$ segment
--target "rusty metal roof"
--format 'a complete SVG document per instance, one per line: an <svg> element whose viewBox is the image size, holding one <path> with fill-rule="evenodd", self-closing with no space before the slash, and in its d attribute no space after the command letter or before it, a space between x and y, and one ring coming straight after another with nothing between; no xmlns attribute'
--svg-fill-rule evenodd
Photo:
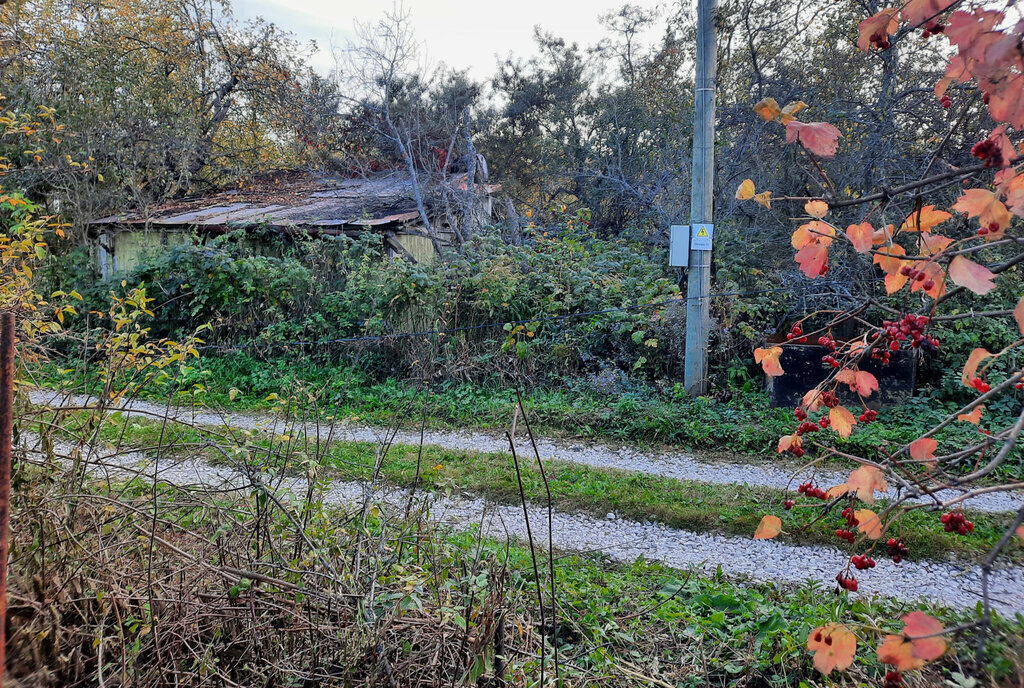
<svg viewBox="0 0 1024 688"><path fill-rule="evenodd" d="M297 173L286 175L207 196L182 199L153 209L148 212L109 216L93 221L92 225L112 225L198 226L204 228L236 227L258 225L281 229L298 227L336 229L402 224L415 220L419 216L413 194L413 185L407 173L391 172L368 177L352 178L322 177L314 178Z"/></svg>

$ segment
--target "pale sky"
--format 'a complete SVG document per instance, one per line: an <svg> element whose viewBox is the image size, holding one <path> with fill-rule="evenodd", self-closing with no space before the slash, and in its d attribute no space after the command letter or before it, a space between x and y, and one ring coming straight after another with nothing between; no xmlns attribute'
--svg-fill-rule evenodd
<svg viewBox="0 0 1024 688"><path fill-rule="evenodd" d="M605 34L597 18L608 11L619 9L627 0L508 0L498 3L471 3L446 0L404 0L403 6L411 15L410 19L425 58L432 66L442 62L458 69L470 69L471 76L483 80L494 74L497 60L511 53L521 58L534 54L533 31L534 25L584 47L596 42ZM333 64L330 54L331 42L343 48L353 37L353 21L375 21L394 6L391 0L232 0L234 16L241 20L261 16L295 35L301 41L316 40L320 51L310 61L320 72L327 73ZM680 0L629 0L631 4L652 8ZM648 39L647 44L661 36L660 25Z"/></svg>

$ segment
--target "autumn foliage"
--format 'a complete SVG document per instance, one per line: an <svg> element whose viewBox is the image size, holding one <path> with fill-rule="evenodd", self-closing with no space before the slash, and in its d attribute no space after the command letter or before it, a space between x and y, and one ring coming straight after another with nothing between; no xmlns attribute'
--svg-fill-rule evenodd
<svg viewBox="0 0 1024 688"><path fill-rule="evenodd" d="M876 300L837 316L819 330L805 332L810 316L797 323L787 336L795 343L815 342L829 350L821 361L829 372L826 381L808 392L795 410L795 432L780 439L776 451L810 459L812 465L828 457L840 457L855 464L844 484L830 486L800 485L801 500L786 500L785 509L808 508L821 517L841 517L835 536L849 553L849 564L835 576L840 589L858 591L857 576L884 575L886 565L870 556L888 557L897 566L909 550L897 533L901 516L913 509L937 510L936 527L966 537L974 530L960 508L974 492L1015 489L1013 484L978 486L1014 451L1024 426L1024 410L1010 427L986 427L985 405L1023 385L1024 370L993 376L993 363L1020 355L1024 338L995 353L978 346L963 363L961 383L975 395L972 401L931 430L894 451L881 450L881 461L855 456L838 448L858 427L878 421L879 380L860 366L869 359L887 365L893 351L935 352L941 344L931 331L934 319L973 318L971 314L944 314L951 298L981 297L996 289L1003 274L1024 260L1024 253L1015 250L1024 209L1024 149L1019 132L1024 123L1024 19L986 5L937 0L912 0L880 10L859 23L857 44L862 51L884 53L913 32L948 43L948 63L933 92L947 110L953 97L985 108L995 125L987 137L971 146L974 165L924 168L918 180L855 197L845 196L831 184L824 162L835 156L843 142L842 132L828 122L801 121L796 115L809 106L801 101L782 107L768 97L753 108L762 119L784 126L786 141L799 147L823 194L818 197L773 196L748 179L739 184L735 198L763 203L789 203L804 210L791 239L797 265L809 280L827 275L831 261L870 259L888 295L910 294L922 305L917 313L898 312ZM900 685L902 672L917 670L944 655L949 631L924 612L912 612L891 632L832 623L810 631L807 647L822 674L848 669L856 655L859 637L878 636L877 658L891 667L885 685ZM953 422L977 425L978 439L973 446L941 446L939 431ZM784 376L781 345L754 351L767 376ZM863 326L859 336L839 343L832 335L831 325L852 317ZM787 527L780 518L766 514L753 537L761 539L777 537ZM985 317L1012 319L1024 337L1024 297L1011 310L986 312ZM1024 537L1024 506L989 559L994 559L1012 536ZM983 599L982 617L972 627L983 637L991 616L988 599ZM947 207L928 198L956 188L959 197ZM852 210L860 215L845 227L832 218ZM869 509L881 492L891 497L881 509ZM866 319L871 312L882 312L877 324ZM950 118L951 134L964 119ZM857 399L857 410L839 399ZM1002 262L985 261L996 254Z"/></svg>

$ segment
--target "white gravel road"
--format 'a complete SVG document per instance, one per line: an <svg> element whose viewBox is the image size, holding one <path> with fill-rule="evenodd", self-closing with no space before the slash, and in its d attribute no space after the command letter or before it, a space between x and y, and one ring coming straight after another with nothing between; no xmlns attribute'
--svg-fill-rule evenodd
<svg viewBox="0 0 1024 688"><path fill-rule="evenodd" d="M604 519L566 513L553 514L553 542L556 549L580 552L601 552L617 560L630 563L641 556L680 568L700 567L710 573L720 567L725 574L741 581L750 579L795 584L811 580L824 584L823 596L834 587L834 575L845 566L846 556L835 548L793 546L778 542L684 531L655 524L633 522L610 515ZM880 595L913 602L923 599L932 604L957 608L972 608L979 600L980 570L975 565L952 562L903 562L900 566L879 558L879 567L858 576L861 584L857 596ZM481 523L485 533L494 537L526 538L526 524L522 507L490 504L478 498L432 495L431 518L460 530ZM211 465L199 459L164 459L159 462L159 479L178 486L210 491L244 490L250 483L243 473L229 467ZM1005 615L1024 614L1024 569L1010 564L996 570L990 578L993 607ZM154 460L138 452L118 455L89 457L95 476L105 471L117 478L130 469L154 476ZM324 503L342 507L362 504L367 486L354 482L333 482L322 494ZM400 515L409 496L405 490L386 487L371 496L385 512ZM547 513L543 508L531 507L528 512L536 542L547 543ZM305 478L284 478L278 488L283 499L306 492ZM69 447L56 446L58 453L65 453Z"/></svg>
<svg viewBox="0 0 1024 688"><path fill-rule="evenodd" d="M542 459L556 459L594 467L626 470L690 481L793 489L813 474L810 470L795 474L790 468L764 464L702 461L684 452L611 446L585 441L537 437L536 442ZM170 413L171 417L206 426L228 425L245 429L270 428L293 430L293 426L268 414L252 413L219 413L202 408L174 407L134 399L124 409L159 415ZM474 431L425 430L423 443L450 449L486 452L508 452L508 441L500 434ZM1019 490L978 495L964 501L965 508L990 512L1017 511L1024 503L1024 483ZM347 422L337 422L334 427L332 438L342 441L379 442L385 435L385 429ZM96 401L81 395L69 396L38 388L30 392L30 400L37 405L67 405L84 406ZM845 482L848 474L818 470L814 476L816 484L827 487ZM397 444L419 445L420 431L403 429L395 433L393 441ZM963 492L947 490L936 494L943 500L953 499ZM307 422L301 430L311 435L317 432L316 424ZM526 443L521 422L517 442ZM328 430L321 425L320 436L325 438Z"/></svg>

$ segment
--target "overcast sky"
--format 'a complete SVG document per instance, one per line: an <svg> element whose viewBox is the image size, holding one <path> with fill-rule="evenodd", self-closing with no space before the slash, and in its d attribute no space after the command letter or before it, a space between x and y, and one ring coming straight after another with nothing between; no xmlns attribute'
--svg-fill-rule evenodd
<svg viewBox="0 0 1024 688"><path fill-rule="evenodd" d="M430 64L445 63L458 69L470 69L472 76L482 80L494 74L497 59L513 54L524 58L534 53L533 27L538 24L545 30L582 45L594 44L604 33L597 18L608 11L621 7L627 0L505 0L501 2L468 3L443 0L405 0L403 6L410 14L415 33ZM302 41L314 39L319 47L319 53L312 58L312 64L325 74L331 67L330 43L343 47L353 36L353 21L374 21L394 6L391 0L233 0L233 10L237 19L247 19L260 16L291 32ZM666 0L630 0L631 4L647 7L665 6Z"/></svg>

